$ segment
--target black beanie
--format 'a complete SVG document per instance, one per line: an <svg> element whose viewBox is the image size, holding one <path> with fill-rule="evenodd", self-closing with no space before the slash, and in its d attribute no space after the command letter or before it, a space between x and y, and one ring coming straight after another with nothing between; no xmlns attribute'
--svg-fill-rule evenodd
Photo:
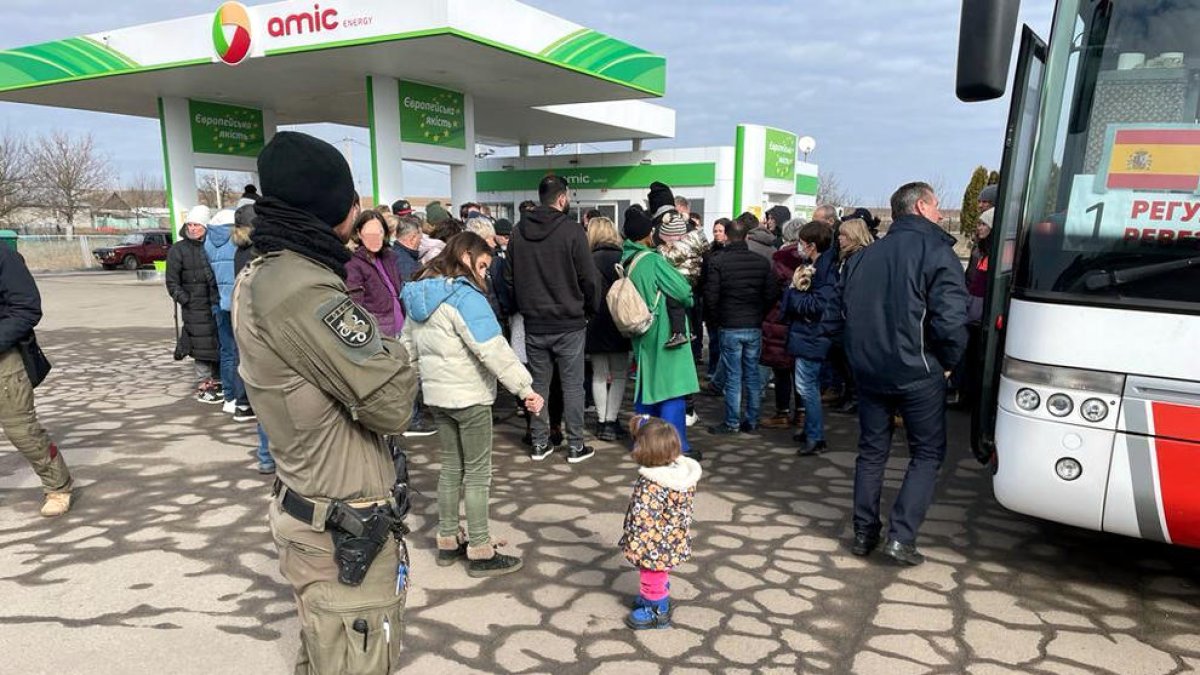
<svg viewBox="0 0 1200 675"><path fill-rule="evenodd" d="M624 215L624 221L623 232L625 239L632 241L640 241L649 236L652 232L654 227L653 222L645 210L639 205L635 204L627 209Z"/></svg>
<svg viewBox="0 0 1200 675"><path fill-rule="evenodd" d="M276 134L259 155L257 164L263 196L276 198L295 208L309 213L332 228L342 223L350 212L356 199L356 192L350 167L341 152L329 143L303 133L284 131Z"/></svg>
<svg viewBox="0 0 1200 675"><path fill-rule="evenodd" d="M512 236L513 226L510 220L504 218L500 218L495 221L493 225L495 233L500 236Z"/></svg>
<svg viewBox="0 0 1200 675"><path fill-rule="evenodd" d="M671 188L663 183L655 181L651 184L648 198L649 204L648 212L651 218L656 221L660 219L662 215L669 211L676 210L675 199L673 194Z"/></svg>

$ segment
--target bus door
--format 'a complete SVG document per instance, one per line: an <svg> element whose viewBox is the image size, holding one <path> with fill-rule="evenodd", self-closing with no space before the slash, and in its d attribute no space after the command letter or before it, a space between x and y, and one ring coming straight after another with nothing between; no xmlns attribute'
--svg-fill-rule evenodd
<svg viewBox="0 0 1200 675"><path fill-rule="evenodd" d="M1042 99L1042 85L1047 55L1046 43L1027 26L1023 26L1011 106L1006 131L999 195L995 208L987 273L988 283L981 322L979 356L981 361L973 365L979 369L980 392L972 418L972 451L981 464L995 464L995 433L1000 377L1003 364L1006 323L1012 288L1014 262L1022 239L1025 204Z"/></svg>

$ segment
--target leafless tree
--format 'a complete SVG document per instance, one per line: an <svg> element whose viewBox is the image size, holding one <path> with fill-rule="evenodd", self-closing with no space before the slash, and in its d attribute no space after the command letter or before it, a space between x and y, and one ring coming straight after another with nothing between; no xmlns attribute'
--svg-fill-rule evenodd
<svg viewBox="0 0 1200 675"><path fill-rule="evenodd" d="M86 208L89 198L95 193L108 187L112 169L107 158L98 150L91 134L76 136L59 130L37 139L33 146L33 172L40 201L53 210L61 222L65 222L68 236L73 236L75 220L79 212ZM61 232L61 224L55 225Z"/></svg>
<svg viewBox="0 0 1200 675"><path fill-rule="evenodd" d="M6 131L0 134L0 221L6 222L13 212L29 203L31 183L32 164L28 145L24 138Z"/></svg>
<svg viewBox="0 0 1200 675"><path fill-rule="evenodd" d="M818 205L828 205L848 207L856 206L859 200L846 188L842 185L837 175L832 171L822 171L819 180L819 184L816 199Z"/></svg>
<svg viewBox="0 0 1200 675"><path fill-rule="evenodd" d="M230 174L221 172L207 172L202 175L198 183L200 203L214 210L231 206L235 204L240 191Z"/></svg>

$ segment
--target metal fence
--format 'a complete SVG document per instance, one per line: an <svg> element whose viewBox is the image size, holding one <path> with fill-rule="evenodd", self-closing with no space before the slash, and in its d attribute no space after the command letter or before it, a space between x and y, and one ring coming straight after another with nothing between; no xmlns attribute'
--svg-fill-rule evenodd
<svg viewBox="0 0 1200 675"><path fill-rule="evenodd" d="M21 235L18 239L18 250L25 259L29 269L37 271L67 271L99 268L100 264L95 259L92 253L93 249L116 246L124 239L123 235L77 235L69 238L65 235Z"/></svg>

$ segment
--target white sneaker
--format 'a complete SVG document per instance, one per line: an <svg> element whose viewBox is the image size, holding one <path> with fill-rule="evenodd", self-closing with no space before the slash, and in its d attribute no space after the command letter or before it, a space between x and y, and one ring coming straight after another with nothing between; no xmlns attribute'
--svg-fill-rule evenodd
<svg viewBox="0 0 1200 675"><path fill-rule="evenodd" d="M698 415L694 413L686 414L685 421L686 427L691 427L695 425L698 421Z"/></svg>
<svg viewBox="0 0 1200 675"><path fill-rule="evenodd" d="M224 413L230 414L234 414L236 411L236 401L228 400L229 401L224 401L222 409Z"/></svg>

